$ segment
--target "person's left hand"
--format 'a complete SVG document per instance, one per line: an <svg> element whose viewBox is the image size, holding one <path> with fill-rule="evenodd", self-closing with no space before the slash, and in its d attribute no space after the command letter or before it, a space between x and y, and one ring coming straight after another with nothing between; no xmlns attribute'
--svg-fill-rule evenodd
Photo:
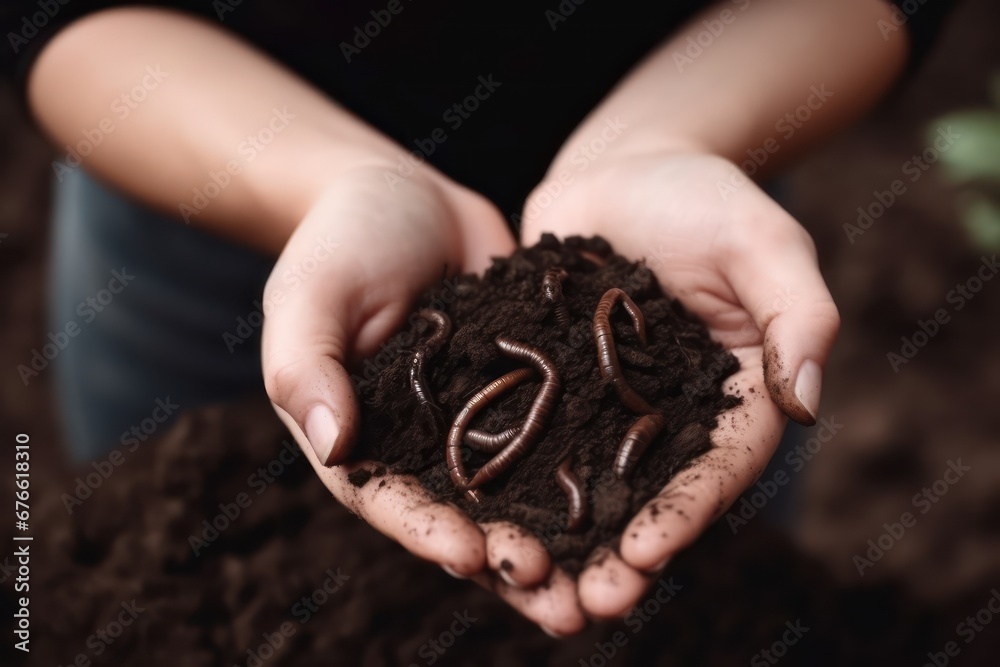
<svg viewBox="0 0 1000 667"><path fill-rule="evenodd" d="M600 235L607 239L618 254L637 259L645 258L666 292L679 299L689 311L705 322L712 336L739 359L742 368L725 382L726 388L739 389L745 402L721 419L712 434L713 448L675 478L635 517L623 533L619 552L598 559L580 575L577 592L583 611L594 618L623 616L638 602L651 581L679 551L688 546L759 477L776 448L788 416L807 425L815 422L823 367L839 327L839 314L819 272L812 240L800 224L743 175L733 179L737 167L725 159L711 155L675 153L608 159L568 178L541 183L526 203L522 241L526 246L535 243L544 231L562 237Z"/></svg>
<svg viewBox="0 0 1000 667"><path fill-rule="evenodd" d="M399 326L420 293L440 278L445 268L469 273L484 270L492 257L510 254L516 245L501 216L486 199L433 171L420 172L387 188L385 167L365 166L333 178L287 241L265 288L266 313L261 350L265 386L277 413L296 439L316 473L333 495L354 513L416 555L436 563L455 576L469 577L492 591L551 634L573 634L586 624L577 604L575 583L563 572L551 569L550 557L536 537L503 521L476 523L453 504L436 501L415 477L388 472L379 483L357 487L349 481L351 472L380 467L378 462L349 460L361 417L354 384L347 367L353 362L372 357Z"/></svg>

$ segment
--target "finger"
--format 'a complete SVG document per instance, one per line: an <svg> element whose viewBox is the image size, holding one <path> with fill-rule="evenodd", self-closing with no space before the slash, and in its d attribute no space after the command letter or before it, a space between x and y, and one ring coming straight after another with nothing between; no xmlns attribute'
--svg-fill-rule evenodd
<svg viewBox="0 0 1000 667"><path fill-rule="evenodd" d="M262 343L262 362L266 389L273 402L285 410L302 428L318 457L326 466L344 460L356 432L359 415L354 390L344 366L348 354L363 356L374 353L402 320L412 298L422 287L433 283L456 254L447 223L434 222L446 219L448 214L436 190L405 181L390 198L386 196L382 173L373 181L370 174L358 173L338 179L314 206L291 236L269 277L264 296L269 307L265 312ZM416 257L421 261L404 261Z"/></svg>
<svg viewBox="0 0 1000 667"><path fill-rule="evenodd" d="M487 563L490 569L496 572L503 581L513 587L528 588L541 583L548 577L551 566L551 559L548 552L535 536L528 533L517 525L507 522L492 522L479 525L486 535Z"/></svg>
<svg viewBox="0 0 1000 667"><path fill-rule="evenodd" d="M371 480L362 487L355 487L346 476L358 469L358 464L329 468L329 486L337 499L362 519L387 536L396 541L413 554L445 566L457 575L468 577L483 570L486 564L485 553L485 538L476 525L458 508L432 500L414 477L389 474L378 480ZM373 468L376 464L366 463L366 467ZM321 477L326 478L327 473L321 473Z"/></svg>
<svg viewBox="0 0 1000 667"><path fill-rule="evenodd" d="M325 297L318 297L310 285L301 285L297 290L287 293L282 303L271 310L265 318L262 337L262 369L267 393L273 403L291 417L305 435L306 441L322 465L331 465L344 459L355 436L360 418L356 396L349 374L343 365L347 344L347 336L337 315L337 305Z"/></svg>
<svg viewBox="0 0 1000 667"><path fill-rule="evenodd" d="M838 311L819 271L813 243L807 232L775 203L768 224L751 226L747 224L732 242L719 269L723 272L739 300L752 316L758 330L764 333L763 365L766 387L775 403L792 419L805 425L814 425L818 410L823 368L839 329L840 321Z"/></svg>
<svg viewBox="0 0 1000 667"><path fill-rule="evenodd" d="M786 419L764 390L760 362L760 346L733 350L741 363L741 370L726 381L726 391L743 396L742 404L720 415L717 428L711 434L713 447L670 481L663 490L634 517L623 534L619 552L628 565L644 572L656 572L663 569L672 557L689 545L737 499L762 473L779 442Z"/></svg>
<svg viewBox="0 0 1000 667"><path fill-rule="evenodd" d="M581 574L578 583L579 598L582 607L588 615L598 618L614 618L624 616L639 600L649 585L649 578L626 563L610 549L603 549L596 552L594 556Z"/></svg>
<svg viewBox="0 0 1000 667"><path fill-rule="evenodd" d="M348 479L349 474L363 469L373 471L379 464L367 462L329 467L322 464L310 447L305 446L303 433L291 417L280 408L277 413L299 443L301 448L321 480L337 500L359 517L415 555L440 564L459 576L468 577L486 568L486 542L482 531L465 513L453 506L433 500L415 478L391 473L371 478L359 488Z"/></svg>
<svg viewBox="0 0 1000 667"><path fill-rule="evenodd" d="M510 586L491 573L482 573L472 578L475 582L488 589L493 591L513 608L531 621L537 624L548 634L555 637L566 637L580 632L586 625L586 619L578 603L576 582L559 568L553 568L543 585L530 589L522 589Z"/></svg>

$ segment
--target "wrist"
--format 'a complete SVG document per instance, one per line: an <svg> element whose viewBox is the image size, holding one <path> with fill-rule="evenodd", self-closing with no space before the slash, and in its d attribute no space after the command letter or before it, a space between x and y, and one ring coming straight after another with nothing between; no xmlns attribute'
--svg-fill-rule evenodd
<svg viewBox="0 0 1000 667"><path fill-rule="evenodd" d="M266 221L267 237L258 244L273 252L280 252L289 237L307 215L327 198L328 194L344 181L364 182L367 186L379 191L379 196L391 197L405 185L438 188L445 177L426 164L411 165L412 157L401 148L388 141L370 141L347 145L342 142L306 138L295 147L284 146L262 159L253 171L250 197L255 215Z"/></svg>
<svg viewBox="0 0 1000 667"><path fill-rule="evenodd" d="M708 143L693 135L668 131L659 127L653 128L631 123L623 117L614 117L589 119L570 136L560 149L545 176L545 181L560 180L595 169L609 167L620 162L657 155L712 154L713 150Z"/></svg>

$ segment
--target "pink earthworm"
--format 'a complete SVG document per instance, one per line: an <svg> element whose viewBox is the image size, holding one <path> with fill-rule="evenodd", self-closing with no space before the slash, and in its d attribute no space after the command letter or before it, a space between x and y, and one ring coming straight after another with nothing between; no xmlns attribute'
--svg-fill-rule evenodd
<svg viewBox="0 0 1000 667"><path fill-rule="evenodd" d="M585 494L583 482L572 470L572 457L567 457L559 466L555 472L556 482L567 496L568 508L567 532L575 532L580 528L586 516Z"/></svg>
<svg viewBox="0 0 1000 667"><path fill-rule="evenodd" d="M653 440L662 430L665 424L665 419L660 413L651 413L639 417L626 434L619 444L614 460L613 471L616 477L623 480L630 475L636 464Z"/></svg>
<svg viewBox="0 0 1000 667"><path fill-rule="evenodd" d="M520 431L520 427L511 427L499 433L494 434L475 429L468 429L464 435L464 443L474 450L489 454L495 454L503 449L516 434Z"/></svg>
<svg viewBox="0 0 1000 667"><path fill-rule="evenodd" d="M458 490L467 491L472 487L461 456L461 444L465 430L478 412L498 396L515 387L536 373L532 368L521 368L506 374L491 382L473 396L469 400L453 421L447 440L446 451L446 459L452 481Z"/></svg>
<svg viewBox="0 0 1000 667"><path fill-rule="evenodd" d="M611 288L602 297L595 312L593 320L593 330L597 351L601 376L611 382L623 404L631 411L638 414L647 414L656 411L626 382L616 351L610 319L611 310L619 300L632 320L633 326L642 344L646 344L645 322L642 313L631 298L621 289Z"/></svg>
<svg viewBox="0 0 1000 667"><path fill-rule="evenodd" d="M542 374L542 383L519 431L501 451L479 469L464 488L476 488L490 481L502 473L519 458L523 456L539 437L562 391L561 381L553 362L539 349L527 344L504 337L498 337L495 342L500 351L506 356L532 364Z"/></svg>
<svg viewBox="0 0 1000 667"><path fill-rule="evenodd" d="M424 368L425 360L434 355L446 341L451 332L452 325L449 317L442 311L430 309L423 309L418 311L418 315L435 326L435 332L416 349L411 360L409 375L411 388L422 406L431 409L435 423L439 420L440 410L428 388L428 383Z"/></svg>

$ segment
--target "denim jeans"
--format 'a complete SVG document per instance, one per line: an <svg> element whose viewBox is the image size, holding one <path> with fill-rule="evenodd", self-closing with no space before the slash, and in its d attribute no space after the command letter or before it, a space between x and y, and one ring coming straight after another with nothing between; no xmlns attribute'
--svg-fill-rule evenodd
<svg viewBox="0 0 1000 667"><path fill-rule="evenodd" d="M76 332L51 361L64 436L74 458L80 461L94 460L125 444L132 449L160 433L181 411L262 390L259 354L260 314L257 304L274 259L198 230L128 199L77 168L63 175L56 185L50 273L50 332ZM238 318L248 319L257 326L238 326Z"/></svg>

